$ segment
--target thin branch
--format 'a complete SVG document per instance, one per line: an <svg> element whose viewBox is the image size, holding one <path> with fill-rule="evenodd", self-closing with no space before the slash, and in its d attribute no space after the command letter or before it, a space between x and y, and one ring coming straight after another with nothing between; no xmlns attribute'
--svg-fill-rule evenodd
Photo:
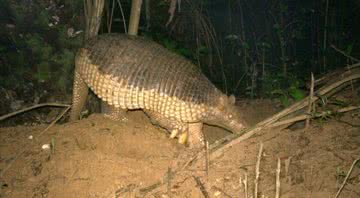
<svg viewBox="0 0 360 198"><path fill-rule="evenodd" d="M124 13L121 2L119 1L121 0L117 0L118 5L119 5L122 17L123 20L124 30L126 34L128 33L127 28L126 21L124 15Z"/></svg>
<svg viewBox="0 0 360 198"><path fill-rule="evenodd" d="M44 103L40 104L34 105L33 106L25 108L21 110L16 111L2 116L0 116L0 121L4 120L8 118L25 112L28 111L38 108L47 106L58 107L69 107L71 106L66 104L52 103Z"/></svg>
<svg viewBox="0 0 360 198"><path fill-rule="evenodd" d="M360 162L360 158L359 158L355 160L354 160L351 167L350 168L342 184L335 197L335 198L339 198L338 197L342 191L342 190L344 187L354 167L359 160Z"/></svg>
<svg viewBox="0 0 360 198"><path fill-rule="evenodd" d="M269 127L274 128L272 127L277 127L283 125L289 124L304 120L309 119L317 118L322 117L326 115L329 115L338 113L342 113L355 110L358 109L360 109L360 106L350 106L332 112L330 111L325 111L312 116L312 115L309 114L301 115L285 120L274 123L268 126Z"/></svg>
<svg viewBox="0 0 360 198"><path fill-rule="evenodd" d="M338 49L333 43L331 46L331 48L332 48L344 56L352 60L352 61L359 62L360 62L360 60L353 57L346 53L342 50Z"/></svg>
<svg viewBox="0 0 360 198"><path fill-rule="evenodd" d="M255 179L254 184L255 182L254 193L254 198L257 198L258 196L258 182L260 174L260 163L263 151L263 144L264 143L260 142L260 146L259 151L257 158L256 168L255 175Z"/></svg>
<svg viewBox="0 0 360 198"><path fill-rule="evenodd" d="M311 74L311 84L310 89L309 102L307 112L308 115L311 115L313 109L312 106L313 108L313 103L312 99L313 101L314 89L314 76L312 72ZM309 129L308 128L310 124L310 118L309 116L306 120L305 125L305 129Z"/></svg>
<svg viewBox="0 0 360 198"><path fill-rule="evenodd" d="M108 19L107 23L108 33L111 33L113 18L114 15L115 1L113 0L112 3L110 16L109 17L109 12L110 8L108 8L107 13L107 19ZM110 7L110 4L109 5Z"/></svg>
<svg viewBox="0 0 360 198"><path fill-rule="evenodd" d="M244 192L245 198L248 198L248 178L247 173L245 173L245 177L243 181L244 188Z"/></svg>
<svg viewBox="0 0 360 198"><path fill-rule="evenodd" d="M44 133L50 128L58 121L64 116L71 107L72 106L68 106L54 121L46 128L38 135L39 137Z"/></svg>
<svg viewBox="0 0 360 198"><path fill-rule="evenodd" d="M281 162L279 157L278 159L276 173L276 191L275 198L279 198L280 196L280 187L281 185L280 180L281 166Z"/></svg>
<svg viewBox="0 0 360 198"><path fill-rule="evenodd" d="M193 176L194 179L202 194L204 198L208 198L210 197L208 192L207 192L205 187L203 183L201 181L199 177Z"/></svg>

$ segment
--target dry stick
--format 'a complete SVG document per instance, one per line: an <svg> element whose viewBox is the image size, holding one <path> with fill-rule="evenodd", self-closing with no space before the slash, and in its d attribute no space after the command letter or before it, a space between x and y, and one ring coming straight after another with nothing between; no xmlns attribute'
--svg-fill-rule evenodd
<svg viewBox="0 0 360 198"><path fill-rule="evenodd" d="M193 176L193 177L196 182L196 183L200 190L204 198L208 198L210 197L208 192L207 192L205 187L203 183L201 181L199 177Z"/></svg>
<svg viewBox="0 0 360 198"><path fill-rule="evenodd" d="M243 181L244 186L244 190L245 198L248 198L248 182L247 173L245 173L245 177Z"/></svg>
<svg viewBox="0 0 360 198"><path fill-rule="evenodd" d="M347 65L343 67L332 72L326 74L322 76L321 76L315 80L314 85L315 83L315 87L320 84L326 84L327 82L340 77L347 73L355 72L356 74L356 68L357 70L359 66L360 68L360 63L358 63L351 65ZM310 86L309 87L310 89Z"/></svg>
<svg viewBox="0 0 360 198"><path fill-rule="evenodd" d="M314 76L312 72L311 75L311 85L310 89L309 102L307 112L308 115L311 115L313 109L312 106L313 108L313 103L312 101L314 93ZM310 124L310 118L309 116L306 120L305 125L305 130L308 129L308 128Z"/></svg>
<svg viewBox="0 0 360 198"><path fill-rule="evenodd" d="M0 178L4 177L3 176L12 165L19 157L20 156L27 150L29 149L27 147L20 152L16 154L16 155L3 170L1 170L0 174ZM63 105L68 107L67 108L45 129L39 134L37 138L39 138L52 126L71 108L71 106L69 105ZM45 103L43 104L35 105L36 107L34 108L37 108L41 106L59 106L63 104L49 103ZM29 109L28 107L27 109ZM32 109L34 109L33 107ZM52 105L49 105L50 104ZM57 105L54 105L55 104Z"/></svg>
<svg viewBox="0 0 360 198"><path fill-rule="evenodd" d="M359 160L360 162L360 158L359 158L355 160L354 160L351 167L350 168L342 184L335 197L336 198L339 196L342 191L342 190L344 187L354 167Z"/></svg>
<svg viewBox="0 0 360 198"><path fill-rule="evenodd" d="M352 61L359 62L360 62L360 60L353 57L346 53L342 50L338 49L333 43L331 46L331 48L332 48L344 56L352 60Z"/></svg>
<svg viewBox="0 0 360 198"><path fill-rule="evenodd" d="M264 143L260 142L260 146L259 151L257 158L256 169L255 175L255 179L254 184L255 182L254 193L254 198L257 198L258 192L258 182L260 173L259 168L260 170L260 163L263 151L263 144Z"/></svg>
<svg viewBox="0 0 360 198"><path fill-rule="evenodd" d="M347 68L345 69L349 70L359 67L360 67L360 62L358 63L356 63L352 65L347 66Z"/></svg>
<svg viewBox="0 0 360 198"><path fill-rule="evenodd" d="M279 157L278 160L277 164L276 177L276 191L275 198L279 198L280 196L280 178L281 166L281 162Z"/></svg>
<svg viewBox="0 0 360 198"><path fill-rule="evenodd" d="M72 107L70 106L68 106L54 121L53 120L51 124L50 122L50 125L41 132L38 136L39 137L44 133L50 128L59 120L63 117L66 112Z"/></svg>
<svg viewBox="0 0 360 198"><path fill-rule="evenodd" d="M127 35L128 30L127 32L126 20L125 19L123 10L122 5L120 1L121 0L117 0L118 5L119 5L122 17L124 29L124 30Z"/></svg>
<svg viewBox="0 0 360 198"><path fill-rule="evenodd" d="M33 109L34 109L46 106L61 107L67 107L71 106L66 104L52 103L44 103L40 104L34 105L33 106L22 109L5 115L1 116L0 117L0 121L4 120L8 118L24 112L29 111Z"/></svg>
<svg viewBox="0 0 360 198"><path fill-rule="evenodd" d="M108 33L111 33L111 29L113 20L114 11L115 5L115 1L112 1L112 5L111 10L110 12L110 4L108 4L108 8L106 13L107 19L107 27Z"/></svg>
<svg viewBox="0 0 360 198"><path fill-rule="evenodd" d="M326 115L329 115L337 113L342 113L355 110L358 109L360 109L360 106L350 106L348 107L342 108L338 110L332 112L330 111L325 111L312 116L313 115L301 115L285 120L274 123L270 125L267 126L270 127L277 127L279 126L288 124L304 120L311 118L315 118L322 117Z"/></svg>

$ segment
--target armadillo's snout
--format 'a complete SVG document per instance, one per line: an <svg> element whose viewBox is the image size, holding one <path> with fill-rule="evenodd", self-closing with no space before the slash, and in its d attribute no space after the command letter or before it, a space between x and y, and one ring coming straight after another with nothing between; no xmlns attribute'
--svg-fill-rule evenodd
<svg viewBox="0 0 360 198"><path fill-rule="evenodd" d="M237 111L235 105L229 105L225 108L219 109L215 109L212 111L212 115L214 115L209 117L209 123L215 125L219 126L230 131L234 133L239 133L244 129L246 128L246 124L245 122Z"/></svg>
<svg viewBox="0 0 360 198"><path fill-rule="evenodd" d="M224 124L228 126L225 126L225 128L226 128L234 133L240 133L244 128L245 130L246 126L245 122L240 119L236 120L229 120L228 124Z"/></svg>

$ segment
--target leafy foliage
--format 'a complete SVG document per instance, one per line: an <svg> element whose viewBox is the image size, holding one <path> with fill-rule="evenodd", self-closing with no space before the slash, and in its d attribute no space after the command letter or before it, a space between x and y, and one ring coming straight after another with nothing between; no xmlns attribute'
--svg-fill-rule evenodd
<svg viewBox="0 0 360 198"><path fill-rule="evenodd" d="M291 100L298 101L304 98L305 94L302 88L303 87L303 83L296 78L295 76L285 77L281 75L276 75L274 76L268 76L264 81L264 86L263 88L266 94L267 95L272 98L276 98L280 100L280 101L283 106L287 106L289 105Z"/></svg>
<svg viewBox="0 0 360 198"><path fill-rule="evenodd" d="M65 3L49 1L39 1L4 1L5 5L2 6L7 10L9 16L7 21L2 25L9 28L0 30L0 35L3 35L0 40L1 52L0 59L5 69L1 71L0 79L0 83L6 87L12 88L24 86L24 83L47 84L53 89L68 91L72 82L71 75L74 65L74 55L77 48L81 46L82 40L81 35L73 34L69 34L69 29L82 29L78 21L78 17L73 17L76 11L80 16L82 4L77 1L65 1Z"/></svg>

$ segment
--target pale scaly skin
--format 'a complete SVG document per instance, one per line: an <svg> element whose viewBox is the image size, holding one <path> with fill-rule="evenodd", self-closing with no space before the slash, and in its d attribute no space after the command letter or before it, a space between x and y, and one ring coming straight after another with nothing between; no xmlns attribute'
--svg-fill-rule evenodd
<svg viewBox="0 0 360 198"><path fill-rule="evenodd" d="M114 35L110 34L96 37L88 41L86 45L78 51L75 61L75 72L73 96L73 108L70 115L70 120L77 120L81 110L84 105L89 87L94 93L111 107L109 112L116 112L108 116L113 117L118 116L119 109L125 110L130 109L142 109L149 115L153 122L158 124L172 133L171 137L179 136L182 144L187 139L190 147L204 145L204 138L202 132L203 123L215 124L234 132L238 132L244 128L244 121L237 116L234 98L222 94L191 62L151 41L141 38L122 35Z"/></svg>

